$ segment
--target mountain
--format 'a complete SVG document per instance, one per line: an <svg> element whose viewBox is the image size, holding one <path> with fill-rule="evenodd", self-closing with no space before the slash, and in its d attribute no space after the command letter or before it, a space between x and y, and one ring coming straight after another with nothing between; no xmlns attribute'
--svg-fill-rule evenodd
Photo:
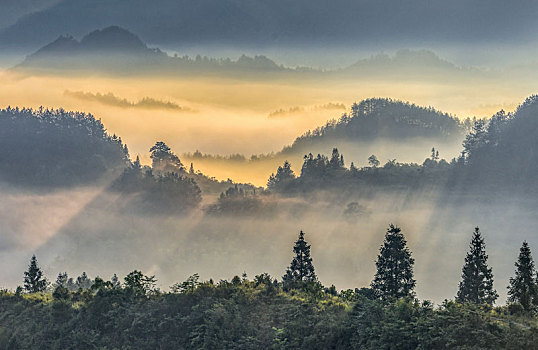
<svg viewBox="0 0 538 350"><path fill-rule="evenodd" d="M95 30L84 36L79 41L70 35L62 35L52 42L39 49L14 68L19 71L52 71L59 73L77 71L93 71L115 73L143 74L148 73L169 75L175 73L182 74L218 71L223 72L231 72L238 71L242 73L249 72L256 73L284 71L288 69L278 65L273 61L264 56L251 57L243 55L236 60L224 59L216 59L198 56L194 58L170 56L158 49L148 47L138 36L123 28L116 26L111 26L100 30Z"/></svg>
<svg viewBox="0 0 538 350"><path fill-rule="evenodd" d="M27 62L37 61L43 59L63 57L71 57L81 55L107 55L111 54L120 55L139 56L162 57L167 56L163 52L157 49L149 49L141 39L132 33L124 29L117 26L112 26L99 30L95 30L85 36L79 41L71 36L61 36L51 43L46 45L27 58Z"/></svg>
<svg viewBox="0 0 538 350"><path fill-rule="evenodd" d="M420 107L403 101L381 98L372 98L353 104L350 114L344 114L338 121L334 120L321 127L307 132L296 139L291 146L284 148L283 153L305 152L317 145L337 145L343 142L369 142L380 139L396 141L402 143L413 138L435 139L439 142L463 137L464 131L463 125L454 117L431 108Z"/></svg>
<svg viewBox="0 0 538 350"><path fill-rule="evenodd" d="M179 47L187 45L218 45L238 47L252 47L341 45L357 47L377 46L381 43L410 46L417 45L461 43L522 42L531 38L537 26L538 2L521 0L515 3L498 0L455 0L451 1L433 0L412 0L406 1L380 0L218 0L156 0L151 2L144 0L63 0L56 5L22 18L0 32L0 46L7 48L35 49L66 33L79 36L97 27L104 27L114 24L121 26L140 34L143 39L153 45L163 45Z"/></svg>

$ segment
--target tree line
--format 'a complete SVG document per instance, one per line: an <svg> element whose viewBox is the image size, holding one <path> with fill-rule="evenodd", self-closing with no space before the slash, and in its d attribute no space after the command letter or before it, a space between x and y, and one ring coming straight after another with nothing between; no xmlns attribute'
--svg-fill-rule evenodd
<svg viewBox="0 0 538 350"><path fill-rule="evenodd" d="M263 272L248 280L246 273L228 280L204 281L196 274L170 287L170 292L164 292L157 288L157 279L135 269L121 280L115 275L108 281L98 277L92 279L84 273L74 279L61 272L51 287L33 256L24 277L24 284L14 292L0 290L0 349L91 349L95 348L166 349L369 349L535 349L538 342L538 320L536 316L536 273L528 244L523 244L510 285L508 306L493 307L497 295L492 285L493 275L487 263L484 241L478 229L474 232L462 272L462 278L456 299L434 306L430 301L419 301L415 296L414 261L402 231L397 226L389 225L376 261L376 274L368 287L337 291L334 286L325 287L319 282L305 233L301 231L293 247L293 256L280 281Z"/></svg>
<svg viewBox="0 0 538 350"><path fill-rule="evenodd" d="M376 273L369 287L354 290L380 300L392 300L415 297L414 260L405 238L400 228L392 224L388 228L376 261ZM493 305L498 298L498 294L493 286L493 274L488 262L484 239L478 227L474 231L462 270L462 278L455 299L461 303L473 303L479 305ZM293 248L294 256L280 282L266 274L259 275L276 286L285 290L300 289L337 294L335 287L326 288L318 281L310 251L311 247L305 239L305 233L301 230ZM508 302L528 312L538 311L538 276L528 243L524 241L515 265L516 269L508 287ZM53 286L53 295L63 295L70 291L99 289L100 284L111 287L120 287L119 279L115 274L109 282L98 277L92 281L85 272L74 281L64 273L59 274ZM28 269L24 274L24 289L18 287L17 292L37 293L44 292L50 289L49 283L39 268L35 254L31 259ZM124 287L144 293L157 292L155 276L146 276L135 270L124 278ZM198 274L186 281L194 288L198 280ZM171 286L172 291L187 287ZM349 289L340 293L353 293Z"/></svg>

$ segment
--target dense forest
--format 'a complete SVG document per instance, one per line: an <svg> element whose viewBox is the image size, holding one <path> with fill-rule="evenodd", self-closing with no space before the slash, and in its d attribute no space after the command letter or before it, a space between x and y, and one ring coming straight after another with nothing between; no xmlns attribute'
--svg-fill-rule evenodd
<svg viewBox="0 0 538 350"><path fill-rule="evenodd" d="M192 163L188 170L177 155L163 142L159 141L150 150L152 166L142 166L138 160L130 161L128 149L116 135L109 135L102 123L91 115L60 110L10 108L0 111L2 158L0 169L0 179L6 183L40 188L97 184L106 176L116 176L109 189L121 193L127 201L139 201L150 207L163 206L178 211L199 206L201 195L221 195L216 205L208 211L215 213L226 211L225 206L247 209L257 206L267 209L257 198L266 198L269 193L287 196L325 190L338 194L343 190L348 194L367 195L376 189L409 191L427 188L432 188L453 193L467 191L496 194L500 191L515 190L529 194L537 191L532 177L538 169L537 144L533 135L537 129L538 96L531 96L512 113L501 111L488 120L478 119L461 122L452 117L429 108L422 108L406 103L384 99L369 99L353 105L350 117L346 114L337 122L332 122L300 137L281 154L307 148L321 141L329 143L333 140L385 138L411 139L415 137L429 137L438 141L469 130L464 140L461 155L449 161L440 158L439 151L433 148L429 157L421 164L402 163L393 158L383 164L373 153L367 160L368 166L346 165L344 157L335 147L331 155L306 153L299 175L295 174L287 160L269 179L265 189L246 184L236 184L232 180L220 181L194 170Z"/></svg>
<svg viewBox="0 0 538 350"><path fill-rule="evenodd" d="M53 285L47 281L34 254L24 275L24 286L12 291L0 291L0 349L31 349L37 347L51 349L77 348L130 349L213 349L217 348L248 349L536 349L538 342L538 283L536 271L529 246L524 241L516 262L514 277L510 279L508 305L494 308L497 293L493 287L493 272L489 266L485 243L479 229L475 228L463 267L458 292L453 300L446 300L440 305L415 299L414 259L400 228L390 224L376 260L376 272L370 286L339 291L334 286L324 287L317 279L310 247L302 230L293 247L293 259L280 280L263 273L250 280L246 275L216 282L212 280L203 281L195 274L171 286L169 293L158 288L156 277L134 270L121 281L115 274L109 281L96 276L93 280L84 272L74 280L65 273L59 273Z"/></svg>
<svg viewBox="0 0 538 350"><path fill-rule="evenodd" d="M519 193L534 194L537 190L534 175L538 169L537 148L535 134L538 128L536 116L538 112L538 96L530 96L513 113L499 112L486 121L481 119L472 122L468 119L462 124L451 118L427 109L420 109L426 117L419 115L413 118L395 111L401 111L401 104L385 100L368 100L354 106L357 115L351 118L344 116L337 124L330 123L297 139L292 147L302 144L310 144L331 134L354 132L367 134L373 130L383 131L383 127L366 127L370 119L374 124L386 120L383 124L396 138L399 132L404 136L414 132L422 132L429 129L439 136L462 131L465 125L471 130L464 139L461 155L449 162L439 157L439 151L432 147L430 156L422 164L410 163L399 163L396 159L388 160L383 166L374 154L368 158L368 166L360 168L351 163L349 168L345 167L344 156L335 148L330 156L306 154L299 177L291 170L290 163L286 162L268 179L268 189L282 193L306 192L323 189L366 192L374 188L410 190L431 187L452 192L472 191L479 193L496 195L507 190L511 191L515 190ZM383 118L369 118L367 113L373 107L375 113L382 113ZM365 126L358 129L347 127L356 120L355 124ZM444 118L445 123L440 123L436 118ZM380 104L390 107L377 109ZM403 104L407 110L413 106Z"/></svg>
<svg viewBox="0 0 538 350"><path fill-rule="evenodd" d="M456 118L445 113L440 112L432 108L426 108L395 100L380 98L372 98L353 104L349 115L345 114L338 120L329 121L326 125L305 133L294 141L292 145L283 150L284 154L299 150L307 150L317 143L333 144L345 140L358 140L371 141L378 138L393 139L432 138L439 142L444 138L448 138L464 134L465 126L469 124L470 120L461 122Z"/></svg>
<svg viewBox="0 0 538 350"><path fill-rule="evenodd" d="M129 155L127 146L123 144L121 138L107 133L102 123L91 115L75 112L69 112L62 110L8 108L0 110L0 181L23 186L38 187L51 187L89 184L97 182L107 175L113 175L121 171L129 163Z"/></svg>

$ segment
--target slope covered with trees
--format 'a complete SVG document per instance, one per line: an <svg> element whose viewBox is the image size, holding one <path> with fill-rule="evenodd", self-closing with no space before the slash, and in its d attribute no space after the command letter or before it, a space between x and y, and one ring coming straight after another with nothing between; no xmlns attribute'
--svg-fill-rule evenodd
<svg viewBox="0 0 538 350"><path fill-rule="evenodd" d="M514 113L507 113L502 110L494 115L489 121L477 121L463 143L465 163L466 167L461 180L471 186L485 186L489 191L504 188L517 188L524 191L536 193L536 175L538 171L538 139L536 135L538 131L538 95L533 95L528 98L518 107Z"/></svg>
<svg viewBox="0 0 538 350"><path fill-rule="evenodd" d="M408 103L396 100L381 98L372 98L353 104L349 114L345 114L338 120L329 121L326 125L307 132L295 140L291 146L285 148L281 153L307 152L315 146L321 144L335 146L339 143L346 141L351 142L369 142L379 139L404 141L416 138L427 138L441 142L449 139L462 137L465 131L464 126L457 118L430 108L421 107Z"/></svg>
<svg viewBox="0 0 538 350"><path fill-rule="evenodd" d="M34 187L56 187L96 183L106 175L122 170L126 166L128 159L128 152L127 148L118 137L109 135L102 123L91 115L75 112L69 112L62 110L6 108L0 111L0 180L11 184Z"/></svg>
<svg viewBox="0 0 538 350"><path fill-rule="evenodd" d="M514 193L531 197L538 191L534 175L538 172L538 144L535 136L538 132L538 96L531 96L512 113L501 111L488 120L480 119L472 121L468 119L461 123L453 118L428 109L420 108L418 116L404 112L417 110L413 105L385 100L366 100L353 107L356 117L345 116L338 122L330 123L323 127L302 136L287 151L310 147L320 140L360 136L370 138L374 135L385 135L400 138L410 135L434 135L443 137L470 130L464 140L461 155L447 162L439 157L439 151L432 147L431 156L422 163L402 163L390 158L383 166L374 154L368 158L368 165L358 169L352 162L347 168L342 154L335 147L330 157L320 154L315 156L311 153L305 155L300 174L296 175L287 161L268 179L268 190L284 194L304 193L330 189L333 193L368 193L375 189L412 191L430 188L457 194L468 193L496 196L502 193Z"/></svg>
<svg viewBox="0 0 538 350"><path fill-rule="evenodd" d="M161 291L157 286L157 278L135 270L128 274L121 283L115 274L109 281L98 277L91 279L84 273L75 280L60 272L54 284L48 287L34 255L24 276L24 290L20 287L14 292L4 290L0 292L0 349L31 349L35 348L58 349L71 348L194 349L236 348L243 349L535 349L538 339L537 298L526 299L512 293L507 306L493 307L493 298L460 298L461 294L453 301L446 300L439 306L414 298L413 260L402 232L398 227L390 225L376 263L377 270L370 288L366 287L337 291L334 286L326 288L317 280L309 245L302 230L293 248L294 258L280 282L266 273L258 274L250 281L244 273L229 280L201 281L197 273L170 287L170 292ZM535 290L538 283L533 269L528 283ZM530 249L523 247L522 256L532 259ZM516 266L518 275L522 274L521 255ZM473 243L481 241L475 232ZM478 250L482 259L484 251L482 246ZM520 303L528 301L525 308ZM464 281L470 277L464 273Z"/></svg>

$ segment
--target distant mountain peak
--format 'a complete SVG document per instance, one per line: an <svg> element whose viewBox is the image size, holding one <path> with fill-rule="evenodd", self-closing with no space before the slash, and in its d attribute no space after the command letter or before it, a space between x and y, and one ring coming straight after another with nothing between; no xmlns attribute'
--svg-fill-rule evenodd
<svg viewBox="0 0 538 350"><path fill-rule="evenodd" d="M103 29L95 30L86 35L79 41L70 35L62 35L52 42L41 48L33 54L29 56L29 60L61 55L67 57L82 54L104 54L153 55L163 55L162 51L148 48L146 44L136 35L126 29L116 26L110 26Z"/></svg>
<svg viewBox="0 0 538 350"><path fill-rule="evenodd" d="M113 51L139 51L148 49L147 45L136 35L125 29L118 26L110 26L100 30L95 30L83 37L80 42L81 46L88 49Z"/></svg>

